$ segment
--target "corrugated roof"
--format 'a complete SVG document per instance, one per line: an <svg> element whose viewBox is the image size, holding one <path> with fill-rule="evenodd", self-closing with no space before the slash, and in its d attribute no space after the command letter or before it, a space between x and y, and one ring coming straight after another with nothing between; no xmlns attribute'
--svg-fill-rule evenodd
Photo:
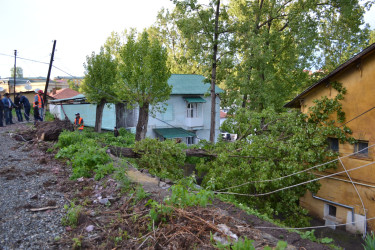
<svg viewBox="0 0 375 250"><path fill-rule="evenodd" d="M198 96L199 97L184 97L183 99L189 103L206 103L206 100Z"/></svg>
<svg viewBox="0 0 375 250"><path fill-rule="evenodd" d="M179 127L177 128L163 128L153 129L155 133L156 133L166 139L175 138L194 137L195 135L195 134L184 129Z"/></svg>
<svg viewBox="0 0 375 250"><path fill-rule="evenodd" d="M328 81L337 74L341 71L348 68L350 66L357 62L359 59L375 50L375 43L373 43L373 44L366 48L356 55L338 67L326 76L317 82L306 89L292 100L286 104L285 103L284 107L295 108L299 108L300 106L299 100L307 93L311 90L320 85Z"/></svg>
<svg viewBox="0 0 375 250"><path fill-rule="evenodd" d="M172 86L172 93L170 94L189 94L202 95L208 93L210 93L210 83L204 83L205 77L201 75L185 74L172 74L168 81L168 84ZM223 93L224 91L218 87L216 85L215 88L216 93Z"/></svg>

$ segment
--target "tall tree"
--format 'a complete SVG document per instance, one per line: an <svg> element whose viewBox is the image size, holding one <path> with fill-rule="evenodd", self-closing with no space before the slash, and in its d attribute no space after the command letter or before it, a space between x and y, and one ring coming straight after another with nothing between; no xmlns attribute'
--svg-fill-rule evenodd
<svg viewBox="0 0 375 250"><path fill-rule="evenodd" d="M167 64L167 54L166 50L156 38L150 39L146 30L135 39L136 33L133 31L128 35L126 44L120 49L119 60L117 91L120 98L128 101L128 105L138 104L139 108L139 116L136 128L136 140L139 141L145 138L147 131L148 121L151 104L155 109L160 102L166 101L170 97L171 89L167 82L171 74Z"/></svg>
<svg viewBox="0 0 375 250"><path fill-rule="evenodd" d="M19 78L23 78L23 69L20 67L16 67L16 77ZM10 70L11 76L12 77L14 77L14 68L13 66Z"/></svg>
<svg viewBox="0 0 375 250"><path fill-rule="evenodd" d="M216 100L215 86L218 80L218 66L225 60L230 52L230 32L228 15L227 10L227 6L223 5L220 0L211 0L208 5L198 4L197 0L187 0L179 1L175 0L176 8L178 15L177 26L181 31L186 40L188 49L192 51L196 59L202 66L204 75L211 81L211 110L210 141L214 143L215 137Z"/></svg>
<svg viewBox="0 0 375 250"><path fill-rule="evenodd" d="M226 80L227 88L231 90L228 96L228 103L237 103L237 105L259 111L269 107L280 110L285 102L297 92L309 79L308 73L303 71L316 63L318 54L328 64L329 58L336 58L328 53L328 48L338 51L334 46L327 46L334 43L336 39L340 39L340 44L350 44L352 37L351 33L360 34L361 21L354 21L363 15L362 8L356 0L345 1L285 0L270 1L266 0L253 1L245 0L231 0L229 12L235 25L236 33L234 37L237 45L236 64L235 74L230 75ZM330 27L331 33L324 27ZM339 53L335 52L331 54L337 55ZM348 9L354 9L353 13ZM342 28L346 25L346 30Z"/></svg>
<svg viewBox="0 0 375 250"><path fill-rule="evenodd" d="M102 47L101 48L99 54L95 54L95 52L92 52L91 56L87 56L86 59L87 62L84 64L85 70L85 77L81 85L80 91L84 93L88 101L92 102L97 104L96 112L95 131L97 132L101 132L101 128L104 105L108 102L109 103L113 103L118 100L115 89L117 62L112 58L111 54Z"/></svg>
<svg viewBox="0 0 375 250"><path fill-rule="evenodd" d="M196 57L197 55L193 50L189 49L189 39L184 36L182 32L178 27L177 22L181 16L179 12L176 8L171 11L163 8L157 15L157 20L155 23L148 31L151 37L157 38L166 47L168 54L168 64L173 74L203 74L203 69L204 67Z"/></svg>

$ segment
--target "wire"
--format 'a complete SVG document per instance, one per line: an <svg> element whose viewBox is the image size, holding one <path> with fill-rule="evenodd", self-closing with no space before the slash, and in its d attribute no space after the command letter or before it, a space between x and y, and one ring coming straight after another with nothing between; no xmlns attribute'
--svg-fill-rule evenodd
<svg viewBox="0 0 375 250"><path fill-rule="evenodd" d="M356 119L370 111L374 109L375 109L375 106L371 108L357 116L345 123L339 126L340 127L341 127Z"/></svg>
<svg viewBox="0 0 375 250"><path fill-rule="evenodd" d="M30 61L43 64L47 64L47 65L50 63L46 62L39 61L37 60L31 59L20 57L17 56L16 58L18 59ZM9 55L2 53L0 53L0 55L11 57L14 57L14 55Z"/></svg>
<svg viewBox="0 0 375 250"><path fill-rule="evenodd" d="M328 226L317 226L307 227L295 228L291 228L273 227L255 227L253 228L260 229L270 229L287 230L297 230L314 229L321 228L332 227L332 225L330 226L326 225ZM374 217L363 220L359 220L355 222L363 222L373 220L375 219L375 217ZM352 224L352 222L348 222L350 223L337 224L333 226L342 226Z"/></svg>
<svg viewBox="0 0 375 250"><path fill-rule="evenodd" d="M296 187L302 185L317 181L322 179L341 174L347 172L345 171L340 171L342 172L337 172L332 174L321 177L307 181L297 184L289 186L272 191L266 193L254 194L248 194L229 192L223 192L213 191L213 193L220 194L238 195L241 196L255 197L264 196L279 192L285 190ZM371 165L375 163L375 161L372 162L346 171L348 171L348 172L352 171Z"/></svg>
<svg viewBox="0 0 375 250"><path fill-rule="evenodd" d="M264 180L259 180L246 182L242 184L230 187L224 188L219 190L215 190L218 192L221 191L235 188L243 186L249 184L253 183L270 182L279 180L290 177L294 175L296 175L322 166L338 161L339 159L343 159L359 153L360 152L368 149L375 146L375 144L373 144L366 148L364 148L358 151L342 157L317 165L314 166L301 171L297 172L284 176L272 179Z"/></svg>

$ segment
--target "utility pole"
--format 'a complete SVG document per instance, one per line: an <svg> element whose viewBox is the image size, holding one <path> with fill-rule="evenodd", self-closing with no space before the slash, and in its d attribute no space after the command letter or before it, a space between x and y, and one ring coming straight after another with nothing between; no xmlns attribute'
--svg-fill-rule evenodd
<svg viewBox="0 0 375 250"><path fill-rule="evenodd" d="M16 86L16 62L17 50L14 50L15 61L14 66L14 94L13 92L14 96L14 100L15 99L15 95L16 91L15 92ZM10 90L9 88L9 92L10 94Z"/></svg>
<svg viewBox="0 0 375 250"><path fill-rule="evenodd" d="M56 44L56 40L54 40L54 41L51 57L49 67L46 83L44 92L43 97L43 99L45 104L45 108L46 108L46 104L47 98L46 100L47 91L49 83L50 76L52 65L52 64L54 57L55 48Z"/></svg>

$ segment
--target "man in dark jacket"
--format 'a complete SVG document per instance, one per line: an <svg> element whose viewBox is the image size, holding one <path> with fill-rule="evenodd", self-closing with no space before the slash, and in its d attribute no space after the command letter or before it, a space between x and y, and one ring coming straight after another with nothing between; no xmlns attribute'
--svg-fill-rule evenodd
<svg viewBox="0 0 375 250"><path fill-rule="evenodd" d="M20 103L23 105L24 109L24 115L26 120L29 121L30 113L31 106L29 100L26 98L27 97L21 94L20 97Z"/></svg>
<svg viewBox="0 0 375 250"><path fill-rule="evenodd" d="M4 106L4 105L2 101L1 100L1 93L0 96L0 127L4 127L3 120L4 116L3 118Z"/></svg>
<svg viewBox="0 0 375 250"><path fill-rule="evenodd" d="M17 93L14 99L15 109L15 113L16 111L17 118L19 122L23 122L23 119L21 111L22 105L21 107L20 99L20 95L21 94Z"/></svg>
<svg viewBox="0 0 375 250"><path fill-rule="evenodd" d="M4 98L2 100L4 107L4 114L6 122L6 125L13 124L14 124L12 120L12 107L14 107L14 105L10 98L9 97L9 93L6 93Z"/></svg>

